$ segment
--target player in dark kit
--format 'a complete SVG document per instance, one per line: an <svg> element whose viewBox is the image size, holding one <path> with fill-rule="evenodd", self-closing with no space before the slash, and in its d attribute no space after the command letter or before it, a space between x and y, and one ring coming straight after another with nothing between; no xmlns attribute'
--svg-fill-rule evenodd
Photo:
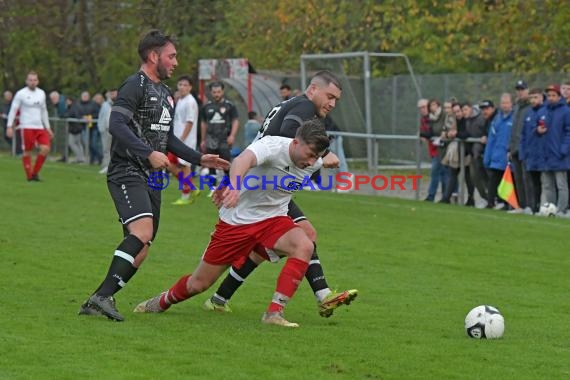
<svg viewBox="0 0 570 380"><path fill-rule="evenodd" d="M214 82L209 85L212 99L207 102L201 109L201 140L200 149L206 153L217 154L224 159L230 161L231 157L230 149L234 142L239 126L238 112L234 104L224 97L224 85L220 82ZM215 170L210 169L210 175L215 176ZM229 171L225 171L225 175L229 176Z"/></svg>
<svg viewBox="0 0 570 380"><path fill-rule="evenodd" d="M257 139L267 136L280 136L294 138L297 130L303 122L316 118L325 118L328 113L333 110L340 98L342 89L338 78L332 73L328 71L322 71L315 74L303 95L289 99L275 106L267 115L259 133ZM344 304L348 305L358 294L356 288L337 293L332 291L327 284L317 252L316 242L317 234L315 229L297 205L291 200L288 214L307 234L314 244L314 252L305 275L317 299L319 308L319 314L324 317L330 317L336 308ZM267 251L264 247L258 246L246 259L233 264L228 274L214 295L204 303L204 308L208 310L227 312L231 311L228 304L229 300L251 272L263 261L275 256L273 251ZM323 166L330 168L338 167L339 162L337 156L330 152L323 159Z"/></svg>
<svg viewBox="0 0 570 380"><path fill-rule="evenodd" d="M169 151L189 162L209 167L228 169L229 163L215 155L203 155L188 147L173 135L172 120L174 113L174 104L171 90L160 81L170 78L177 65L176 50L173 40L157 30L151 30L139 43L138 52L143 62L139 72L129 77L120 88L110 116L109 131L113 137L111 148L111 159L107 176L108 189L114 202L123 227L124 239L116 249L106 277L97 289L81 307L79 311L79 315L103 315L120 322L124 319L116 308L113 295L123 288L134 274L147 256L149 247L157 232L159 224L163 171L168 165L169 161L165 153Z"/></svg>

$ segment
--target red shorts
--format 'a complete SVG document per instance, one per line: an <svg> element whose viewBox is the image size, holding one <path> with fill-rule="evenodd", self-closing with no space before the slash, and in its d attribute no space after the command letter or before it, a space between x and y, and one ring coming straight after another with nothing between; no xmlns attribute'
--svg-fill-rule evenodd
<svg viewBox="0 0 570 380"><path fill-rule="evenodd" d="M46 129L36 129L24 128L20 127L22 142L22 147L24 151L29 151L33 150L36 146L43 145L50 146L50 136Z"/></svg>
<svg viewBox="0 0 570 380"><path fill-rule="evenodd" d="M167 152L167 156L169 160L169 162L175 165L177 165L179 164L179 160L177 156L170 152Z"/></svg>
<svg viewBox="0 0 570 380"><path fill-rule="evenodd" d="M292 229L298 226L287 216L279 216L255 223L244 225L231 225L219 220L213 233L210 242L203 255L202 259L207 263L213 265L230 265L235 261L243 257L248 256L251 251L259 245L272 249L279 238Z"/></svg>

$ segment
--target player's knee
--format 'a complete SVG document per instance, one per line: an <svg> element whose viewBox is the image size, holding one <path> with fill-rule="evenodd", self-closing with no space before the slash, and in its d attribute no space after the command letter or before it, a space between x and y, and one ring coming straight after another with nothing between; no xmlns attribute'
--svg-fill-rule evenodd
<svg viewBox="0 0 570 380"><path fill-rule="evenodd" d="M136 231L131 231L131 234L135 236L141 241L145 244L147 244L152 241L153 236L153 232L152 230L146 231L148 230L138 230Z"/></svg>
<svg viewBox="0 0 570 380"><path fill-rule="evenodd" d="M296 256L300 259L309 262L313 254L314 249L314 245L312 241L307 238L308 239L302 239L297 242L297 247L295 247Z"/></svg>
<svg viewBox="0 0 570 380"><path fill-rule="evenodd" d="M313 242L317 240L317 232L316 230L308 220L304 220L297 224L301 227L308 237Z"/></svg>
<svg viewBox="0 0 570 380"><path fill-rule="evenodd" d="M50 149L50 147L48 146L41 145L39 150L39 154L43 155L47 155L49 153Z"/></svg>

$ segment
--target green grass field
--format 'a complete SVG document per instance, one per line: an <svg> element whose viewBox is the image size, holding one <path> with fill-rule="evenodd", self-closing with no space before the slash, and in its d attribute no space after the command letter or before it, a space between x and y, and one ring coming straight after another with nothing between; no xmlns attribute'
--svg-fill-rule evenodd
<svg viewBox="0 0 570 380"><path fill-rule="evenodd" d="M296 198L319 231L319 251L330 285L339 289L356 288L361 292L355 303L337 310L331 319L319 318L314 297L305 282L287 308L287 318L302 325L294 330L260 324L260 318L271 297L281 264L263 264L232 299L233 314L213 314L200 309L210 291L158 315L140 315L130 312L137 303L169 287L181 275L195 269L218 215L205 196L194 205L181 208L169 204L178 196L174 187L164 192L160 233L144 266L117 298L117 306L127 320L122 323L76 315L79 305L101 281L122 234L103 176L93 167L47 163L42 174L44 183L26 183L20 161L4 156L0 158L0 254L0 379L178 379L522 379L560 379L570 377L569 289L568 284L570 221L377 197L302 192ZM470 309L483 303L499 307L507 322L503 340L479 341L465 337L463 319Z"/></svg>

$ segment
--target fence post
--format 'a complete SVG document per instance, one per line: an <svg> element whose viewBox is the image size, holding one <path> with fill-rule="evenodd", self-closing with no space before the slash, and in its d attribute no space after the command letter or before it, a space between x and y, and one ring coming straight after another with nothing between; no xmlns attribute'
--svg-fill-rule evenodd
<svg viewBox="0 0 570 380"><path fill-rule="evenodd" d="M464 187L465 172L464 161L465 147L465 143L463 140L459 140L459 167L458 190L459 193L458 198L458 203L464 205Z"/></svg>

